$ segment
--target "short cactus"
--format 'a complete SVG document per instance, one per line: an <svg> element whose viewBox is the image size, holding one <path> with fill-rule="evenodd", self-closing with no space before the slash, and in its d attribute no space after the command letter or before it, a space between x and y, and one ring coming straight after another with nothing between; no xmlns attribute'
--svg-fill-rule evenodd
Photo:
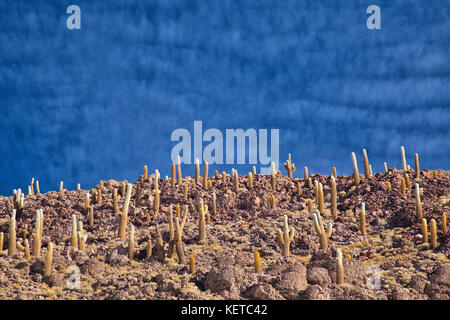
<svg viewBox="0 0 450 320"><path fill-rule="evenodd" d="M45 256L44 265L44 276L50 276L50 275L52 271L53 251L53 244L54 243L50 242L47 247L47 251Z"/></svg>
<svg viewBox="0 0 450 320"><path fill-rule="evenodd" d="M255 272L257 273L261 273L261 262L260 255L258 251L257 251L255 252L254 253L254 260Z"/></svg>
<svg viewBox="0 0 450 320"><path fill-rule="evenodd" d="M288 159L284 164L285 169L288 171L288 177L292 179L293 177L293 172L295 172L295 166L292 162L291 159L291 155L289 152Z"/></svg>

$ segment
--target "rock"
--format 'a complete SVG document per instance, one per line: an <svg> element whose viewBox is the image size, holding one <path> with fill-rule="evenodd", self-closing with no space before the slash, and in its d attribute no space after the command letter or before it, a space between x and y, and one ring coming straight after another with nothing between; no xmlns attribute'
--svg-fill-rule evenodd
<svg viewBox="0 0 450 320"><path fill-rule="evenodd" d="M318 285L329 284L332 282L331 281L328 270L326 268L315 266L313 266L307 269L307 277L308 283L312 284L313 285Z"/></svg>
<svg viewBox="0 0 450 320"><path fill-rule="evenodd" d="M331 298L330 293L328 287L324 287L319 285L311 285L305 292L303 298L307 300L330 300Z"/></svg>
<svg viewBox="0 0 450 320"><path fill-rule="evenodd" d="M406 289L399 286L396 286L392 293L392 300L411 300L412 296L410 292Z"/></svg>
<svg viewBox="0 0 450 320"><path fill-rule="evenodd" d="M66 283L64 276L65 275L55 273L50 275L42 278L42 282L46 283L49 287L64 287Z"/></svg>
<svg viewBox="0 0 450 320"><path fill-rule="evenodd" d="M423 278L416 275L415 275L411 277L411 280L409 284L409 287L415 290L419 293L423 293L426 285L427 285L427 280Z"/></svg>
<svg viewBox="0 0 450 320"><path fill-rule="evenodd" d="M252 299L263 300L278 300L282 299L282 296L269 284L261 284L250 287L249 294Z"/></svg>
<svg viewBox="0 0 450 320"><path fill-rule="evenodd" d="M35 261L35 262L31 264L30 268L30 272L34 274L43 274L44 264L42 261L38 260Z"/></svg>
<svg viewBox="0 0 450 320"><path fill-rule="evenodd" d="M230 290L232 286L236 283L236 279L242 271L235 267L229 266L224 267L218 270L216 269L211 270L206 276L205 284L205 288L210 290L215 293L219 293L225 290Z"/></svg>
<svg viewBox="0 0 450 320"><path fill-rule="evenodd" d="M450 288L450 264L446 265L441 265L435 272L431 279L431 282L440 285Z"/></svg>
<svg viewBox="0 0 450 320"><path fill-rule="evenodd" d="M113 265L117 265L122 266L128 264L129 260L127 256L124 255L119 253L119 252L116 247L111 253L109 253L106 257L106 262L109 264Z"/></svg>
<svg viewBox="0 0 450 320"><path fill-rule="evenodd" d="M84 274L88 274L88 273L93 276L97 275L105 270L105 263L104 263L100 261L96 258L95 257L91 257L87 262L82 265L80 269L83 275Z"/></svg>
<svg viewBox="0 0 450 320"><path fill-rule="evenodd" d="M302 267L297 267L295 270L289 269L282 273L275 285L275 288L279 290L282 295L287 299L293 299L297 297L301 291L305 291L308 286L306 275L306 269L303 265L299 265Z"/></svg>

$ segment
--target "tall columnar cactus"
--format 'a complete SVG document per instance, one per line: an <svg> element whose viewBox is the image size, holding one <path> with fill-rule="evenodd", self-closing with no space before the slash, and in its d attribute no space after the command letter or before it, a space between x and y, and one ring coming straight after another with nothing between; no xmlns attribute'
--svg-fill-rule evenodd
<svg viewBox="0 0 450 320"><path fill-rule="evenodd" d="M204 200L200 199L199 212L199 244L205 244L206 240L206 220L204 208L203 201Z"/></svg>
<svg viewBox="0 0 450 320"><path fill-rule="evenodd" d="M59 192L62 193L64 191L63 186L63 181L61 181L60 184Z"/></svg>
<svg viewBox="0 0 450 320"><path fill-rule="evenodd" d="M431 243L431 248L434 249L438 246L437 237L437 227L435 219L431 219L430 223L430 227Z"/></svg>
<svg viewBox="0 0 450 320"><path fill-rule="evenodd" d="M114 213L115 215L119 215L120 213L118 206L118 201L119 197L117 191L117 189L114 189L113 192L113 207Z"/></svg>
<svg viewBox="0 0 450 320"><path fill-rule="evenodd" d="M8 256L14 256L16 253L16 211L17 210L13 209L11 214L9 227L8 240Z"/></svg>
<svg viewBox="0 0 450 320"><path fill-rule="evenodd" d="M293 177L293 172L295 172L295 166L292 162L291 159L291 155L289 152L288 159L284 164L285 169L288 171L288 177L292 179Z"/></svg>
<svg viewBox="0 0 450 320"><path fill-rule="evenodd" d="M406 161L405 150L403 146L401 146L401 154L402 164L402 168L405 172L407 169L407 165Z"/></svg>
<svg viewBox="0 0 450 320"><path fill-rule="evenodd" d="M24 242L24 249L25 257L26 259L30 259L31 255L30 252L30 248L28 239L25 239Z"/></svg>
<svg viewBox="0 0 450 320"><path fill-rule="evenodd" d="M252 189L253 187L253 174L250 172L249 171L248 178L248 189Z"/></svg>
<svg viewBox="0 0 450 320"><path fill-rule="evenodd" d="M312 199L307 199L306 201L308 209L309 214L311 214L311 216L314 212L314 204Z"/></svg>
<svg viewBox="0 0 450 320"><path fill-rule="evenodd" d="M329 229L325 230L320 213L318 210L313 216L315 230L319 236L320 248L324 250L328 248L328 239L331 235L333 231L332 224L333 223L329 223L328 228Z"/></svg>
<svg viewBox="0 0 450 320"><path fill-rule="evenodd" d="M41 248L42 238L41 239L42 230L41 232L42 226L41 221L42 215L41 217L41 212L38 208L38 210L36 210L36 214L35 229L33 241L33 256L35 257L39 257Z"/></svg>
<svg viewBox="0 0 450 320"><path fill-rule="evenodd" d="M308 188L311 189L313 188L312 180L310 176L307 181Z"/></svg>
<svg viewBox="0 0 450 320"><path fill-rule="evenodd" d="M170 258L172 257L174 252L175 238L175 231L173 221L173 207L171 204L169 207L169 218L168 216L169 224L169 238L168 257Z"/></svg>
<svg viewBox="0 0 450 320"><path fill-rule="evenodd" d="M36 180L36 194L40 194L40 189L39 182L40 181Z"/></svg>
<svg viewBox="0 0 450 320"><path fill-rule="evenodd" d="M212 195L212 211L215 216L217 213L217 202L216 195L215 191Z"/></svg>
<svg viewBox="0 0 450 320"><path fill-rule="evenodd" d="M428 235L428 231L427 220L424 218L422 218L422 230L423 242L424 244L428 244L429 242Z"/></svg>
<svg viewBox="0 0 450 320"><path fill-rule="evenodd" d="M190 274L194 274L196 271L196 261L194 255L190 255L190 265L189 272Z"/></svg>
<svg viewBox="0 0 450 320"><path fill-rule="evenodd" d="M71 241L71 245L76 249L78 249L78 242L77 225L77 221L76 216L74 213L72 216L72 226Z"/></svg>
<svg viewBox="0 0 450 320"><path fill-rule="evenodd" d="M405 184L407 189L411 189L411 180L410 182L409 174L407 173L405 173Z"/></svg>
<svg viewBox="0 0 450 320"><path fill-rule="evenodd" d="M353 175L355 184L358 185L360 184L360 176L358 168L356 156L354 152L352 152L353 172L354 170Z"/></svg>
<svg viewBox="0 0 450 320"><path fill-rule="evenodd" d="M127 226L128 218L129 204L130 204L132 188L132 184L130 182L127 186L126 192L125 201L122 213L120 214L119 227L119 239L125 239L126 230Z"/></svg>
<svg viewBox="0 0 450 320"><path fill-rule="evenodd" d="M155 190L153 191L154 195L154 209L155 213L159 213L160 205L160 197L161 191L159 190Z"/></svg>
<svg viewBox="0 0 450 320"><path fill-rule="evenodd" d="M133 225L130 225L130 229L128 241L128 257L131 261L132 260L134 259L135 249L135 241L134 237L135 233L135 230Z"/></svg>
<svg viewBox="0 0 450 320"><path fill-rule="evenodd" d="M391 192L392 188L390 181L387 181L385 182L386 188L389 192L390 190Z"/></svg>
<svg viewBox="0 0 450 320"><path fill-rule="evenodd" d="M180 226L179 219L177 218L175 218L175 232L176 250L178 258L180 264L184 264L185 262L185 257L182 240L182 230Z"/></svg>
<svg viewBox="0 0 450 320"><path fill-rule="evenodd" d="M275 191L276 191L276 173L275 162L272 161L271 164L271 182L272 190Z"/></svg>
<svg viewBox="0 0 450 320"><path fill-rule="evenodd" d="M47 251L45 256L44 265L44 276L50 276L50 275L52 271L53 251L53 247L54 247L52 242L50 242L47 247Z"/></svg>
<svg viewBox="0 0 450 320"><path fill-rule="evenodd" d="M146 259L150 258L152 254L152 244L151 237L149 234L149 238L147 242L146 251Z"/></svg>
<svg viewBox="0 0 450 320"><path fill-rule="evenodd" d="M420 188L418 183L416 183L415 186L416 205L416 216L419 221L423 218L423 211L422 204L420 196Z"/></svg>
<svg viewBox="0 0 450 320"><path fill-rule="evenodd" d="M370 166L367 154L366 149L363 149L362 152L363 152L364 164L365 174L366 178L371 178Z"/></svg>
<svg viewBox="0 0 450 320"><path fill-rule="evenodd" d="M237 194L240 190L239 180L239 176L237 170L233 169L234 186L235 191Z"/></svg>
<svg viewBox="0 0 450 320"><path fill-rule="evenodd" d="M89 210L90 204L90 193L86 193L85 195L84 210L84 214L87 214Z"/></svg>
<svg viewBox="0 0 450 320"><path fill-rule="evenodd" d="M308 171L308 168L306 165L304 168L304 176L305 184L308 179L309 177Z"/></svg>
<svg viewBox="0 0 450 320"><path fill-rule="evenodd" d="M199 184L200 180L200 165L199 160L197 157L195 160L195 174L194 178L195 184Z"/></svg>
<svg viewBox="0 0 450 320"><path fill-rule="evenodd" d="M324 194L323 187L322 183L319 183L318 188L319 197L319 201L318 205L319 207L319 211L323 213L325 208L324 201Z"/></svg>
<svg viewBox="0 0 450 320"><path fill-rule="evenodd" d="M406 193L406 183L404 178L401 178L401 193L404 194Z"/></svg>
<svg viewBox="0 0 450 320"><path fill-rule="evenodd" d="M442 225L443 235L446 236L448 232L447 225L447 216L444 212L442 215Z"/></svg>
<svg viewBox="0 0 450 320"><path fill-rule="evenodd" d="M203 184L203 185L205 189L208 189L208 176L209 166L207 161L205 161L204 166Z"/></svg>
<svg viewBox="0 0 450 320"><path fill-rule="evenodd" d="M367 235L366 234L366 215L365 202L361 203L360 220L360 231L363 236Z"/></svg>
<svg viewBox="0 0 450 320"><path fill-rule="evenodd" d="M344 273L343 262L343 258L341 250L338 249L337 251L336 264L336 283L339 284L343 284L344 282Z"/></svg>
<svg viewBox="0 0 450 320"><path fill-rule="evenodd" d="M331 213L334 218L337 218L338 216L337 203L337 188L335 178L334 176L331 176L330 181L331 179Z"/></svg>
<svg viewBox="0 0 450 320"><path fill-rule="evenodd" d="M172 163L171 172L171 186L174 187L175 187L176 181L176 167L175 163Z"/></svg>
<svg viewBox="0 0 450 320"><path fill-rule="evenodd" d="M337 178L337 170L335 166L333 166L332 169L332 175L333 175L336 180Z"/></svg>
<svg viewBox="0 0 450 320"><path fill-rule="evenodd" d="M302 189L301 184L300 182L297 182L297 196L298 198L301 197L302 193Z"/></svg>
<svg viewBox="0 0 450 320"><path fill-rule="evenodd" d="M181 185L183 180L182 176L181 165L181 159L179 155L177 157L177 184L180 185Z"/></svg>
<svg viewBox="0 0 450 320"><path fill-rule="evenodd" d="M257 251L255 252L254 253L254 260L255 272L257 273L261 273L261 262L260 255L258 251Z"/></svg>
<svg viewBox="0 0 450 320"><path fill-rule="evenodd" d="M384 169L385 173L388 173L388 169L387 164L388 163L384 162Z"/></svg>
<svg viewBox="0 0 450 320"><path fill-rule="evenodd" d="M0 256L3 252L3 247L4 237L4 233L2 232L0 232Z"/></svg>
<svg viewBox="0 0 450 320"><path fill-rule="evenodd" d="M158 224L156 224L156 237L155 250L155 254L158 258L160 261L164 261L165 255L162 236L160 232Z"/></svg>
<svg viewBox="0 0 450 320"><path fill-rule="evenodd" d="M144 179L146 180L148 177L148 166L146 165L144 165L143 176Z"/></svg>
<svg viewBox="0 0 450 320"><path fill-rule="evenodd" d="M415 167L416 179L419 180L420 178L420 170L419 157L418 153L415 153Z"/></svg>
<svg viewBox="0 0 450 320"><path fill-rule="evenodd" d="M282 249L282 252L283 256L288 256L290 253L290 244L293 239L295 232L294 228L292 227L289 228L287 215L284 215L284 219L283 230L279 229L278 228L277 237L278 242Z"/></svg>

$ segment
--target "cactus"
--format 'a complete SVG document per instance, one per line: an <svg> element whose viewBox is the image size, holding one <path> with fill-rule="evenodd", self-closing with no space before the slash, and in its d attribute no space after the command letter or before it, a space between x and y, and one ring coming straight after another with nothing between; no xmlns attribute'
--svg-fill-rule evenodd
<svg viewBox="0 0 450 320"><path fill-rule="evenodd" d="M404 194L406 193L406 183L404 178L401 178L401 193Z"/></svg>
<svg viewBox="0 0 450 320"><path fill-rule="evenodd" d="M240 191L239 180L239 176L237 170L233 169L233 173L234 181L235 192L238 193Z"/></svg>
<svg viewBox="0 0 450 320"><path fill-rule="evenodd" d="M30 259L31 255L30 253L30 249L28 239L25 239L24 242L24 249L25 257L26 259Z"/></svg>
<svg viewBox="0 0 450 320"><path fill-rule="evenodd" d="M362 152L363 152L364 164L365 174L366 178L371 178L370 166L367 154L366 149L363 149Z"/></svg>
<svg viewBox="0 0 450 320"><path fill-rule="evenodd" d="M197 157L195 160L195 174L194 178L195 184L199 184L200 180L200 167L199 160Z"/></svg>
<svg viewBox="0 0 450 320"><path fill-rule="evenodd" d="M151 257L152 253L152 245L151 238L149 235L149 240L147 241L146 252L146 259L149 259Z"/></svg>
<svg viewBox="0 0 450 320"><path fill-rule="evenodd" d="M295 172L295 166L291 161L291 155L289 152L288 159L284 164L285 169L288 171L288 177L292 179L293 177L293 172Z"/></svg>
<svg viewBox="0 0 450 320"><path fill-rule="evenodd" d="M227 181L227 175L225 171L223 171L222 174L222 182L224 185Z"/></svg>
<svg viewBox="0 0 450 320"><path fill-rule="evenodd" d="M331 213L334 218L337 218L338 216L337 203L337 188L335 178L336 177L332 176L330 177L331 183Z"/></svg>
<svg viewBox="0 0 450 320"><path fill-rule="evenodd" d="M313 200L309 199L306 200L306 201L308 208L309 215L310 214L312 215L314 212L314 205Z"/></svg>
<svg viewBox="0 0 450 320"><path fill-rule="evenodd" d="M17 247L16 240L16 210L14 209L13 208L10 220L8 235L8 256L13 257L16 253L16 245Z"/></svg>
<svg viewBox="0 0 450 320"><path fill-rule="evenodd" d="M271 186L273 191L276 191L276 175L275 162L272 161L271 164Z"/></svg>
<svg viewBox="0 0 450 320"><path fill-rule="evenodd" d="M205 189L208 189L208 174L209 168L208 163L206 160L204 166L203 184L203 185Z"/></svg>
<svg viewBox="0 0 450 320"><path fill-rule="evenodd" d="M308 167L305 166L304 169L304 178L305 182L308 180L309 176L308 171Z"/></svg>
<svg viewBox="0 0 450 320"><path fill-rule="evenodd" d="M312 180L310 176L307 181L308 187L308 188L312 189L313 187Z"/></svg>
<svg viewBox="0 0 450 320"><path fill-rule="evenodd" d="M199 212L199 244L204 244L206 241L206 228L205 213L202 199L200 199Z"/></svg>
<svg viewBox="0 0 450 320"><path fill-rule="evenodd" d="M391 192L392 188L390 181L387 181L385 182L386 188L389 192L390 190Z"/></svg>
<svg viewBox="0 0 450 320"><path fill-rule="evenodd" d="M411 188L411 182L409 176L409 174L407 173L405 173L405 180L404 178L406 187L409 191Z"/></svg>
<svg viewBox="0 0 450 320"><path fill-rule="evenodd" d="M252 189L253 187L253 174L250 172L249 171L248 178L248 189Z"/></svg>
<svg viewBox="0 0 450 320"><path fill-rule="evenodd" d="M170 259L173 255L174 243L175 236L175 233L173 221L173 207L171 204L169 207L169 239L168 256Z"/></svg>
<svg viewBox="0 0 450 320"><path fill-rule="evenodd" d="M130 225L130 229L128 241L128 257L130 260L134 260L135 246L134 236L135 230L133 225Z"/></svg>
<svg viewBox="0 0 450 320"><path fill-rule="evenodd" d="M358 168L356 156L354 152L352 152L353 172L354 170L353 175L355 185L359 185L360 183L360 176Z"/></svg>
<svg viewBox="0 0 450 320"><path fill-rule="evenodd" d="M319 207L319 211L323 213L324 211L324 196L323 187L322 183L319 183L318 188L319 197L319 201L318 205Z"/></svg>
<svg viewBox="0 0 450 320"><path fill-rule="evenodd" d="M420 169L419 158L418 153L415 153L415 167L416 179L419 180L420 178Z"/></svg>
<svg viewBox="0 0 450 320"><path fill-rule="evenodd" d="M100 187L99 189L95 190L97 191L96 194L97 205L100 205L102 200L102 191ZM90 208L88 208L87 213L89 209Z"/></svg>
<svg viewBox="0 0 450 320"><path fill-rule="evenodd" d="M154 200L154 209L155 213L159 213L160 205L160 197L161 191L159 190L154 190L153 192L155 197Z"/></svg>
<svg viewBox="0 0 450 320"><path fill-rule="evenodd" d="M428 238L428 233L427 220L424 218L422 218L422 230L423 242L424 244L428 244L429 243Z"/></svg>
<svg viewBox="0 0 450 320"><path fill-rule="evenodd" d="M171 170L171 184L172 188L175 187L176 181L176 167L175 163L172 163Z"/></svg>
<svg viewBox="0 0 450 320"><path fill-rule="evenodd" d="M255 252L254 253L254 260L255 272L257 273L261 273L261 262L260 255L258 251L257 251Z"/></svg>
<svg viewBox="0 0 450 320"><path fill-rule="evenodd" d="M388 163L384 162L384 169L385 173L388 173L388 169L387 164Z"/></svg>
<svg viewBox="0 0 450 320"><path fill-rule="evenodd" d="M416 216L419 221L423 218L423 212L422 203L420 197L420 188L418 183L416 183L415 186L416 205Z"/></svg>
<svg viewBox="0 0 450 320"><path fill-rule="evenodd" d="M318 210L313 216L314 222L314 226L315 230L319 236L320 248L324 250L328 248L328 239L331 235L333 231L332 224L330 223L327 230L325 231L320 213Z"/></svg>
<svg viewBox="0 0 450 320"><path fill-rule="evenodd" d="M338 249L337 251L336 264L336 283L339 284L343 284L344 282L343 260L343 259L341 250Z"/></svg>
<svg viewBox="0 0 450 320"><path fill-rule="evenodd" d="M76 249L78 249L78 241L77 226L77 222L76 217L73 213L72 218L72 226L71 243L72 247L73 247Z"/></svg>
<svg viewBox="0 0 450 320"><path fill-rule="evenodd" d="M190 255L190 263L189 272L190 274L194 274L196 271L196 261L194 255Z"/></svg>
<svg viewBox="0 0 450 320"><path fill-rule="evenodd" d="M284 215L284 218L283 231L280 229L278 229L277 236L278 242L282 249L282 252L283 256L288 256L290 253L290 244L293 239L295 232L294 228L292 227L289 228L287 215Z"/></svg>
<svg viewBox="0 0 450 320"><path fill-rule="evenodd" d="M88 214L90 205L90 195L91 194L87 193L85 195L84 209L84 213L87 214Z"/></svg>
<svg viewBox="0 0 450 320"><path fill-rule="evenodd" d="M41 213L40 209L36 210L36 216L35 229L33 241L33 256L35 257L39 257L40 253L42 238L41 239L42 230L41 217L42 219Z"/></svg>
<svg viewBox="0 0 450 320"><path fill-rule="evenodd" d="M406 158L405 154L405 150L403 146L401 146L401 154L402 164L402 168L405 172L407 169Z"/></svg>
<svg viewBox="0 0 450 320"><path fill-rule="evenodd" d="M297 182L297 197L301 197L302 193L302 189L301 184L300 182Z"/></svg>
<svg viewBox="0 0 450 320"><path fill-rule="evenodd" d="M337 178L337 170L335 166L332 167L332 172L333 172L332 174L336 180Z"/></svg>
<svg viewBox="0 0 450 320"><path fill-rule="evenodd" d="M39 182L40 181L36 180L36 194L40 194L40 189Z"/></svg>
<svg viewBox="0 0 450 320"><path fill-rule="evenodd" d="M50 242L47 247L47 251L45 256L44 265L44 276L50 276L52 269L53 251L53 244L54 243Z"/></svg>
<svg viewBox="0 0 450 320"><path fill-rule="evenodd" d="M2 232L0 232L0 256L3 252L3 247L4 237L4 233Z"/></svg>
<svg viewBox="0 0 450 320"><path fill-rule="evenodd" d="M446 236L448 232L447 225L447 216L444 212L442 215L442 225L443 235Z"/></svg>
<svg viewBox="0 0 450 320"><path fill-rule="evenodd" d="M271 209L275 209L276 207L276 199L274 195L270 195L266 196L268 197L269 208Z"/></svg>
<svg viewBox="0 0 450 320"><path fill-rule="evenodd" d="M64 189L63 188L63 181L61 181L60 184L59 193L62 193Z"/></svg>
<svg viewBox="0 0 450 320"><path fill-rule="evenodd" d="M435 219L431 219L430 224L431 243L431 248L434 249L438 246L437 239L437 228Z"/></svg>
<svg viewBox="0 0 450 320"><path fill-rule="evenodd" d="M181 232L183 231L185 223L187 219L188 213L188 205L185 205L184 208L185 209L184 212L183 217L181 221L180 226Z"/></svg>
<svg viewBox="0 0 450 320"><path fill-rule="evenodd" d="M216 193L213 193L212 196L212 211L215 216L217 213L217 204Z"/></svg>
<svg viewBox="0 0 450 320"><path fill-rule="evenodd" d="M179 219L177 218L175 218L175 234L176 246L176 250L178 258L180 264L184 264L185 262L185 257L182 240L182 230L180 226Z"/></svg>
<svg viewBox="0 0 450 320"><path fill-rule="evenodd" d="M135 202L135 206L136 208L139 207L140 197L140 184L138 181L136 184Z"/></svg>
<svg viewBox="0 0 450 320"><path fill-rule="evenodd" d="M360 231L363 236L367 235L366 234L366 215L365 202L361 203L360 220Z"/></svg>
<svg viewBox="0 0 450 320"><path fill-rule="evenodd" d="M148 166L146 165L144 165L143 176L144 179L146 180L148 177Z"/></svg>
<svg viewBox="0 0 450 320"><path fill-rule="evenodd" d="M165 255L165 253L163 245L163 241L162 237L160 233L158 224L156 224L156 237L155 250L155 254L158 258L160 261L164 261Z"/></svg>
<svg viewBox="0 0 450 320"><path fill-rule="evenodd" d="M129 204L131 199L132 185L128 183L126 191L125 201L122 213L120 213L119 228L119 239L125 239L125 235L127 226L128 218Z"/></svg>
<svg viewBox="0 0 450 320"><path fill-rule="evenodd" d="M177 184L180 185L182 184L182 179L183 181L182 177L181 164L181 159L179 155L177 157Z"/></svg>
<svg viewBox="0 0 450 320"><path fill-rule="evenodd" d="M77 191L81 191L81 185L79 182L77 185Z"/></svg>
<svg viewBox="0 0 450 320"><path fill-rule="evenodd" d="M92 227L94 223L94 210L92 206L89 209L88 222L90 227Z"/></svg>

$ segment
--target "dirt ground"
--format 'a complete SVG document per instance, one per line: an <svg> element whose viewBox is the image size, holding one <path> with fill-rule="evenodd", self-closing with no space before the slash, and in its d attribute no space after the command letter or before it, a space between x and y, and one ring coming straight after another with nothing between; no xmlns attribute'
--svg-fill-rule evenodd
<svg viewBox="0 0 450 320"><path fill-rule="evenodd" d="M119 217L113 210L113 189L119 190L118 209L122 211L125 197L122 193L122 182L110 180L95 188L101 189L102 197L98 204L94 190L52 192L24 196L24 210L18 215L16 224L17 242L23 245L26 238L32 247L37 209L43 209L43 230L42 249L39 257L26 258L24 251L18 248L15 256L8 256L8 232L11 211L14 206L13 197L0 197L0 231L5 235L0 257L0 299L389 299L450 299L450 234L443 235L442 214L450 212L450 172L423 170L416 182L414 169L407 172L413 187L402 194L400 181L406 172L391 169L386 173L379 173L355 186L352 177L337 176L338 218L333 218L330 212L330 176L312 174L310 179L323 183L325 207L322 213L324 224L332 223L333 229L326 251L321 249L306 199L315 199L315 191L301 178L290 179L279 171L276 176L276 190L271 189L271 176L254 175L253 188L248 187L248 176L239 176L240 189L236 193L233 178L228 176L224 182L221 175L212 176L210 189L194 183L192 177L183 177L188 187L188 201L183 200L183 185L172 187L171 178L159 180L161 208L157 214L154 209L154 174L134 182L128 215L127 236L122 240L118 238ZM168 215L170 206L188 206L188 216L183 230L182 241L187 262L181 264L175 252L170 258L167 253L170 233ZM430 228L431 218L436 220L438 245L435 249L423 244L422 223L416 217L415 182L420 183L423 214ZM284 256L277 240L277 229L282 228L284 214L295 231L290 247L290 256ZM72 215L82 222L87 240L83 251L71 247ZM195 203L200 197L208 207L205 244L199 244L199 216ZM336 284L336 249L343 251L344 284ZM51 275L44 275L44 259L49 241L54 244ZM135 259L128 259L128 236L131 224L135 229ZM94 222L91 227L84 206L87 191L91 193L91 202L94 212ZM359 211L362 201L366 206L366 236L361 236ZM163 238L164 258L156 254L156 224ZM255 250L261 255L261 273L256 273L254 263ZM146 249L149 238L153 247L152 256L146 259ZM189 263L191 255L195 258L196 271L191 275ZM217 195L217 213L212 212L212 193ZM269 207L268 195L276 196L276 208ZM297 182L302 186L301 196L297 195ZM136 187L139 183L139 198L136 202ZM388 190L385 181L390 181L392 189Z"/></svg>

